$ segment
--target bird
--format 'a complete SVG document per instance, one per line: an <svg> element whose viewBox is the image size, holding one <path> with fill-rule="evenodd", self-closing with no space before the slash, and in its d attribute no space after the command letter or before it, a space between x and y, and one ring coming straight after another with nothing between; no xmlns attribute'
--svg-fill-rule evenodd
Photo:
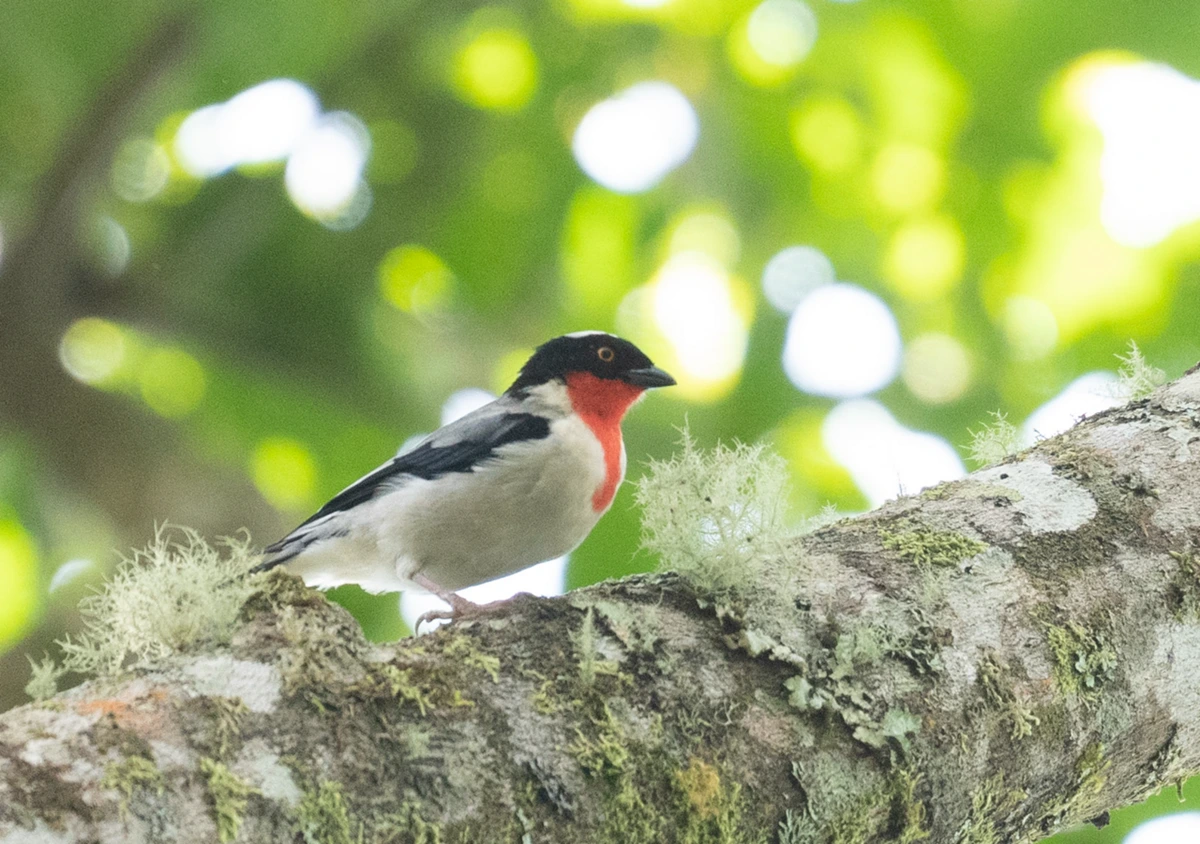
<svg viewBox="0 0 1200 844"><path fill-rule="evenodd" d="M462 618L481 609L455 592L568 553L580 545L611 505L625 474L626 456L620 424L626 412L651 389L675 385L677 381L632 343L604 331L581 331L553 338L537 347L507 390L495 400L442 427L342 490L303 523L266 549L254 572L284 566L318 590L351 583L376 594L417 588L438 595L451 609L426 613L421 620Z"/></svg>

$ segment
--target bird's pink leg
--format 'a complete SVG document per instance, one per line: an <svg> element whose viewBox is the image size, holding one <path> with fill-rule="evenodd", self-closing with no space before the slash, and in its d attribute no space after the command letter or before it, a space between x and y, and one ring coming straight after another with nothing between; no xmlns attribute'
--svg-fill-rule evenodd
<svg viewBox="0 0 1200 844"><path fill-rule="evenodd" d="M456 593L444 589L423 574L417 573L411 577L413 582L435 595L450 605L451 610L431 610L421 615L415 623L414 632L419 632L419 628L423 623L435 620L452 620L477 613L481 606L460 596Z"/></svg>

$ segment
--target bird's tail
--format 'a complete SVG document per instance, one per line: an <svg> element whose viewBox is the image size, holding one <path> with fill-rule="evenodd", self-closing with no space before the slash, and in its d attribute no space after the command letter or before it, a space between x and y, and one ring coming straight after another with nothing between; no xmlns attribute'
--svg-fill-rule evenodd
<svg viewBox="0 0 1200 844"><path fill-rule="evenodd" d="M325 520L307 522L286 536L264 549L264 559L250 570L251 574L265 572L286 563L300 554L315 542L327 536L327 527L323 524Z"/></svg>

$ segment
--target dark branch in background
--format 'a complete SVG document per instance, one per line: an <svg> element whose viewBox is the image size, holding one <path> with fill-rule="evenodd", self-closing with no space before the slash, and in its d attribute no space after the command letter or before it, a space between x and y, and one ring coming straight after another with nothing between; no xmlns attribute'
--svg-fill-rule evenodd
<svg viewBox="0 0 1200 844"><path fill-rule="evenodd" d="M206 528L229 533L252 521L267 508L241 474L190 455L178 426L150 415L141 406L74 382L61 367L57 347L72 319L81 315L81 275L86 273L79 238L89 200L105 186L110 162L134 115L161 78L186 56L195 7L187 7L153 27L131 52L128 61L99 88L83 116L76 120L53 165L30 195L40 199L27 225L17 230L0 266L0 425L8 437L23 438L59 497L77 497L103 509L124 537L144 536L152 527L150 514L189 512ZM22 653L12 651L0 657L0 676L23 677L28 667ZM15 703L8 688L0 692L0 708Z"/></svg>
<svg viewBox="0 0 1200 844"><path fill-rule="evenodd" d="M486 618L389 646L369 645L346 612L279 572L260 583L233 628L179 653L0 716L0 843L54 834L56 841L439 842L478 841L718 842L987 844L1030 841L1144 797L1200 768L1200 372L994 466L781 545L774 536L748 534L728 547L755 558L754 574L709 579L711 590L678 575L633 578L550 599L516 598ZM120 625L107 625L105 654L130 643ZM186 592L162 588L161 601L187 610ZM711 507L679 496L662 507Z"/></svg>

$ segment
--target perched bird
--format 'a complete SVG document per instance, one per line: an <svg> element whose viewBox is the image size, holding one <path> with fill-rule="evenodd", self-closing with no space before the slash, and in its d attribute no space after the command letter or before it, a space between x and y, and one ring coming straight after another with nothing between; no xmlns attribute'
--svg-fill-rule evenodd
<svg viewBox="0 0 1200 844"><path fill-rule="evenodd" d="M579 545L610 506L624 475L626 460L620 425L625 412L650 388L674 385L676 381L631 343L605 332L589 331L560 336L539 346L501 397L443 427L343 490L300 526L268 548L258 571L285 565L316 589L357 582L367 592L382 593L417 587L433 592L452 606L452 613L432 613L430 617L451 617L469 612L476 606L453 592L571 552Z"/></svg>

